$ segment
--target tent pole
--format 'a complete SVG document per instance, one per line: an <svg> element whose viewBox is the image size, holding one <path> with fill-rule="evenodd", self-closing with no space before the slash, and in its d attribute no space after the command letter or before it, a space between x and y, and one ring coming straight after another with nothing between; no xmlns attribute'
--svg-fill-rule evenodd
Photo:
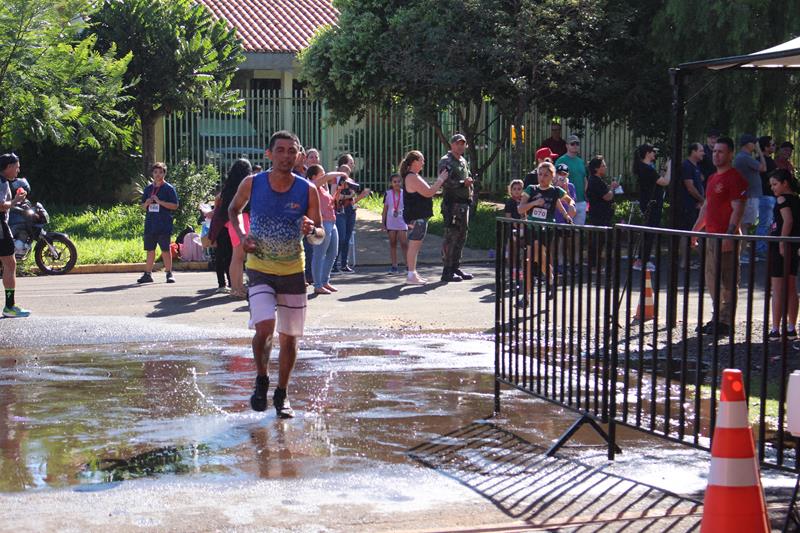
<svg viewBox="0 0 800 533"><path fill-rule="evenodd" d="M670 208L670 227L676 229L679 215L679 189L682 179L681 174L683 155L684 118L685 114L684 80L686 73L679 68L671 68L669 71L672 88L672 113L671 180L669 188ZM668 290L667 317L668 327L675 328L677 321L677 291ZM679 267L677 258L681 254L671 254L670 287L677 287L677 280ZM671 242L672 248L676 250L679 246L678 242Z"/></svg>

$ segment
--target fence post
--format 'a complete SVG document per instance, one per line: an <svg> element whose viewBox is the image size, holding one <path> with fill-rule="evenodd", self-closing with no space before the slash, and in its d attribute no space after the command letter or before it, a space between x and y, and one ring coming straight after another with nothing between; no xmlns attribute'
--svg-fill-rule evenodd
<svg viewBox="0 0 800 533"><path fill-rule="evenodd" d="M619 297L620 285L621 231L615 226L610 233L613 243L612 304L609 323L611 330L611 345L609 383L607 396L609 421L608 422L608 460L614 460L616 450L616 408L617 396L616 391L619 342L619 321L620 301Z"/></svg>
<svg viewBox="0 0 800 533"><path fill-rule="evenodd" d="M673 92L672 107L672 123L673 127L672 136L672 161L670 169L671 174L670 193L670 228L676 228L678 217L678 190L683 154L683 138L685 105L683 91L685 73L677 68L670 68L669 72ZM667 327L674 328L677 322L677 291L667 291ZM670 286L677 286L677 272L675 268L676 261L672 260L670 267Z"/></svg>
<svg viewBox="0 0 800 533"><path fill-rule="evenodd" d="M503 230L503 222L498 218L496 222L495 270L495 359L494 382L494 415L500 414L500 356L502 345L500 340L501 330L504 326L501 320L501 312L504 297L502 279L505 270L502 267L504 233Z"/></svg>

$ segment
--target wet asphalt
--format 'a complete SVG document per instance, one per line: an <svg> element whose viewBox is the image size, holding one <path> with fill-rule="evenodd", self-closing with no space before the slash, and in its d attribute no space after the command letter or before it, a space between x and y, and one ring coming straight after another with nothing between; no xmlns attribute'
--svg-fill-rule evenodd
<svg viewBox="0 0 800 533"><path fill-rule="evenodd" d="M247 405L254 376L245 303L212 293L213 273L181 273L175 285L136 286L132 273L20 279L19 299L35 313L29 320L0 320L0 531L458 531L469 530L622 531L698 531L709 454L621 430L622 455L609 463L602 441L585 428L553 459L542 453L576 418L570 411L504 388L501 415L493 416L493 272L490 266L476 265L472 282L408 287L378 267L363 267L355 274L334 279L341 292L309 301L308 336L304 338L289 394L299 417L278 421L273 410L255 414ZM773 472L763 472L776 526L794 479Z"/></svg>

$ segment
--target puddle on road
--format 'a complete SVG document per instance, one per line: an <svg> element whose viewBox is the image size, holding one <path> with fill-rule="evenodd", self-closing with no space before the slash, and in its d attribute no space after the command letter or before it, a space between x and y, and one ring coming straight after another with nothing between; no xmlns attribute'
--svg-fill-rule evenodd
<svg viewBox="0 0 800 533"><path fill-rule="evenodd" d="M374 466L414 463L406 453L417 444L492 414L494 344L489 337L423 335L347 340L309 337L303 341L289 394L299 418L288 421L277 420L271 407L264 413L254 413L248 405L255 373L249 342L209 341L202 344L158 344L48 349L0 359L0 491L9 492L76 486L80 490L102 490L124 480L181 474L202 476L204 480L311 477L352 472ZM537 419L537 427L560 427L559 412L551 412L553 420ZM519 395L504 393L504 401L532 401ZM278 368L274 359L270 374L274 382Z"/></svg>

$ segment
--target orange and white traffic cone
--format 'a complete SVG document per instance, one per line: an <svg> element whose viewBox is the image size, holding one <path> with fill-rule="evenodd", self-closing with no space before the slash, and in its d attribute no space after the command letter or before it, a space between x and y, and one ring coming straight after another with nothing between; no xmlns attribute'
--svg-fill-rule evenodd
<svg viewBox="0 0 800 533"><path fill-rule="evenodd" d="M654 296L651 279L651 275L649 270L645 270L645 283L643 301L644 299L644 313L642 313L642 298L640 298L635 316L636 321L642 322L654 319L655 312L654 311Z"/></svg>
<svg viewBox="0 0 800 533"><path fill-rule="evenodd" d="M753 434L748 420L747 407L741 370L727 369L723 371L719 406L711 451L712 455L708 484L705 494L701 533L727 533L738 531L754 533L769 532L768 518L758 465L756 460Z"/></svg>

